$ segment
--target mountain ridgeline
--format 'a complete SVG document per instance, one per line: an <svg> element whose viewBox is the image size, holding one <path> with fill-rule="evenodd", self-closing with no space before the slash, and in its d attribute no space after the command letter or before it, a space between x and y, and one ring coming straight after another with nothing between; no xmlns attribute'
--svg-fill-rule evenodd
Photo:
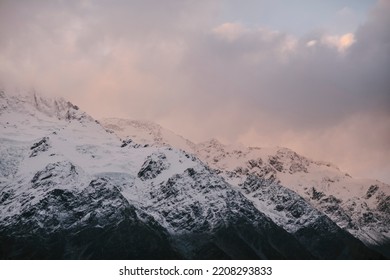
<svg viewBox="0 0 390 280"><path fill-rule="evenodd" d="M390 258L390 186L378 181L354 179L339 170L333 164L310 160L286 148L259 148L223 145L216 140L196 144L152 122L117 119L96 120L67 100L46 98L35 94L12 95L0 91L0 259L383 259Z"/></svg>

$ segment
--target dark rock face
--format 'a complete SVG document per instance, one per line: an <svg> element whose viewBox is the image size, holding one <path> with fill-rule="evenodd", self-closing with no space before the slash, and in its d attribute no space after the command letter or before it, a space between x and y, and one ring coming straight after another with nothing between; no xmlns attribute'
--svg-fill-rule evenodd
<svg viewBox="0 0 390 280"><path fill-rule="evenodd" d="M190 167L182 174L178 174L170 178L167 182L153 188L150 194L154 207L164 210L160 212L161 220L169 224L169 228L178 248L185 258L194 259L292 259L300 258L305 259L311 259L312 255L293 237L260 212L240 193L231 189L229 185L220 177L211 176L206 169L196 170Z"/></svg>
<svg viewBox="0 0 390 280"><path fill-rule="evenodd" d="M132 139L128 138L123 140L122 139L122 143L120 147L123 148L127 147L134 148L147 147L147 145L142 145L135 143Z"/></svg>
<svg viewBox="0 0 390 280"><path fill-rule="evenodd" d="M7 219L5 223L9 222L8 226L0 226L0 259L176 259L182 257L172 245L168 233L150 216L129 204L116 187L109 184L106 179L102 178L90 182L89 186L80 193L75 193L62 189L52 189L44 199L32 207L26 209L18 216Z"/></svg>
<svg viewBox="0 0 390 280"><path fill-rule="evenodd" d="M380 187L376 185L372 185L368 190L365 197L367 199L371 198L378 190L379 188Z"/></svg>
<svg viewBox="0 0 390 280"><path fill-rule="evenodd" d="M175 236L180 250L186 259L312 259L315 258L295 240L285 232L279 228L275 227L265 227L259 224L255 224L245 219L241 219L230 222L230 224L222 225L210 233L193 233L183 234Z"/></svg>
<svg viewBox="0 0 390 280"><path fill-rule="evenodd" d="M389 214L390 214L390 196L381 196L383 197L379 198L380 201L378 205L378 210L384 213Z"/></svg>
<svg viewBox="0 0 390 280"><path fill-rule="evenodd" d="M155 178L156 177L163 171L169 168L170 164L167 160L166 155L162 153L157 153L159 154L153 154L147 158L143 165L138 173L138 177L142 180L146 180Z"/></svg>
<svg viewBox="0 0 390 280"><path fill-rule="evenodd" d="M259 201L264 207L272 209L273 208L276 212L272 218L276 223L284 228L294 236L300 243L304 247L316 258L323 259L372 259L383 258L380 254L374 252L368 248L360 241L344 230L339 227L328 217L313 207L304 199L296 193L270 180L251 175L246 180L242 186L244 193L251 197L253 201ZM313 189L313 195L322 196ZM333 201L335 198L329 198Z"/></svg>
<svg viewBox="0 0 390 280"><path fill-rule="evenodd" d="M286 192L283 187L268 183L265 179L252 177L245 182L244 190L256 198L266 199L287 216L292 223L305 220L310 216L312 220L295 231L287 231L257 209L249 200L206 167L189 168L181 174L177 174L158 185L150 184L145 186L149 191L149 205L133 205L121 194L122 188L117 186L109 177L99 177L89 181L87 187L70 186L78 183L84 172L69 162L50 163L42 170L36 173L30 182L31 188L39 192L45 192L40 201L34 205L27 202L34 197L26 197L21 200L21 213L0 220L0 259L203 259L337 259L382 258L351 236L339 228L325 216L321 215L316 216L306 202L293 192ZM8 192L1 192L1 201L6 204L15 194ZM148 159L145 167L154 166L154 160ZM154 174L155 168L150 168L145 174ZM164 162L165 158L159 154L157 158Z"/></svg>
<svg viewBox="0 0 390 280"><path fill-rule="evenodd" d="M270 156L268 162L273 168L279 172L294 174L294 173L301 172L307 173L308 172L307 168L309 164L309 161L303 157L300 156L296 153L288 149L280 149L274 156Z"/></svg>
<svg viewBox="0 0 390 280"><path fill-rule="evenodd" d="M321 259L383 259L384 257L380 254L368 248L360 241L347 232L334 226L335 225L330 219L325 216L321 216L313 223L306 227L301 228L294 234L303 245L304 243L315 256Z"/></svg>
<svg viewBox="0 0 390 280"><path fill-rule="evenodd" d="M233 190L222 178L211 175L206 167L199 170L189 168L182 174L178 174L157 186L149 185L153 209L147 206L134 206L122 195L120 189L109 178L101 177L91 180L85 188L68 188L59 182L65 182L69 184L79 179L83 172L69 162L60 162L47 165L42 171L37 172L30 183L45 194L37 204L24 203L20 213L6 218L0 222L0 258L7 259L198 259L311 259L312 255L292 236L260 212L238 192ZM4 193L3 200L9 199Z"/></svg>
<svg viewBox="0 0 390 280"><path fill-rule="evenodd" d="M279 157L273 156L269 158L269 164L277 170L278 172L282 172L284 167L283 168L283 163L277 158Z"/></svg>
<svg viewBox="0 0 390 280"><path fill-rule="evenodd" d="M31 151L30 157L34 157L38 155L39 153L44 152L49 150L50 146L49 141L49 137L43 137L41 140L33 144L30 149Z"/></svg>
<svg viewBox="0 0 390 280"><path fill-rule="evenodd" d="M383 255L386 259L390 259L390 243L384 243L379 245L373 246L371 246L369 247L376 251Z"/></svg>

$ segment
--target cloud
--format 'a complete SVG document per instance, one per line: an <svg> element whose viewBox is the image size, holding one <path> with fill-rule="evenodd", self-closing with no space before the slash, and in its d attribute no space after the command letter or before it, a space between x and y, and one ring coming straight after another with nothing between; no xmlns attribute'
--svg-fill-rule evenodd
<svg viewBox="0 0 390 280"><path fill-rule="evenodd" d="M352 9L346 6L343 7L343 8L337 11L337 15L344 17L348 17L352 15L353 15L353 11L351 10Z"/></svg>
<svg viewBox="0 0 390 280"><path fill-rule="evenodd" d="M239 36L235 36L234 40L220 41L211 36L193 46L182 62L183 73L191 79L188 96L196 96L196 100L182 112L176 114L186 118L177 118L175 113L163 119L164 124L181 128L182 133L196 139L200 134L203 138L212 135L229 142L239 141L256 146L277 144L290 147L315 158L336 162L345 170L358 177L375 177L390 182L389 146L390 104L390 85L388 75L390 71L389 29L388 14L390 10L381 3L370 15L367 22L354 33L335 35L317 31L301 38L297 38L283 32L240 26ZM293 42L282 60L281 51L289 42ZM186 127L185 123L201 123L201 125ZM202 121L204 115L207 121Z"/></svg>
<svg viewBox="0 0 390 280"><path fill-rule="evenodd" d="M306 43L306 44L308 47L312 47L316 45L318 42L315 40L311 40Z"/></svg>
<svg viewBox="0 0 390 280"><path fill-rule="evenodd" d="M348 33L341 36L333 35L332 37L331 35L325 36L321 39L321 42L331 47L335 47L338 51L342 53L346 51L349 47L356 42L355 37L353 33Z"/></svg>
<svg viewBox="0 0 390 280"><path fill-rule="evenodd" d="M39 1L0 1L0 83L34 88L47 94L60 95L68 98L96 117L116 116L134 118L152 119L197 141L217 137L227 142L243 141L251 145L287 145L307 155L341 163L348 170L355 170L356 174L368 177L376 170L381 174L389 174L388 154L390 109L390 62L389 1L381 1L357 30L334 32L316 29L300 37L271 27L248 24L240 20L219 21L227 1L141 1ZM345 9L339 12L339 16L348 18L351 11Z"/></svg>
<svg viewBox="0 0 390 280"><path fill-rule="evenodd" d="M212 30L217 36L228 41L234 41L247 32L247 30L244 26L239 23L233 23L227 22L216 27Z"/></svg>

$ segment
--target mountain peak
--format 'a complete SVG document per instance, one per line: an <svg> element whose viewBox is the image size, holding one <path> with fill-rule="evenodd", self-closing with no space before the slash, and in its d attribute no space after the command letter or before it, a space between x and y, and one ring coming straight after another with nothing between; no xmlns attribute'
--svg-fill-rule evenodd
<svg viewBox="0 0 390 280"><path fill-rule="evenodd" d="M197 150L199 151L205 149L213 149L221 151L224 150L227 146L222 143L217 139L215 138L210 138L212 139L199 143L197 146Z"/></svg>
<svg viewBox="0 0 390 280"><path fill-rule="evenodd" d="M140 144L145 144L157 146L169 146L178 148L184 150L188 152L193 152L195 149L195 144L170 130L165 128L158 124L147 120L133 120L117 118L108 118L100 120L100 123L106 128L112 131L117 134L117 136L123 139L129 138Z"/></svg>
<svg viewBox="0 0 390 280"><path fill-rule="evenodd" d="M105 118L101 120L100 121L100 122L105 123L107 128L113 128L113 130L124 131L126 127L133 127L139 129L148 130L150 133L157 134L163 129L160 125L151 121L145 120L135 120L120 118Z"/></svg>
<svg viewBox="0 0 390 280"><path fill-rule="evenodd" d="M61 97L57 98L48 97L36 92L35 90L21 92L14 94L9 94L2 90L0 94L0 114L16 114L14 113L25 115L30 117L33 116L40 118L56 118L60 120L68 120L66 121L77 120L82 121L86 120L93 121L93 118L80 110L79 107Z"/></svg>

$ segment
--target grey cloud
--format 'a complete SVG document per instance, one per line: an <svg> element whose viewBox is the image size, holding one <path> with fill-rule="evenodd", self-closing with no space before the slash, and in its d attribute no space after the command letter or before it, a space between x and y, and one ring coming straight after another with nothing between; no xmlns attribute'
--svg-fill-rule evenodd
<svg viewBox="0 0 390 280"><path fill-rule="evenodd" d="M354 112L358 112L362 110L383 109L388 105L389 89L388 69L390 65L388 43L379 46L380 53L370 55L371 49L359 51L361 44L365 44L364 39L357 35L357 43L344 55L326 46L317 46L312 49L308 49L305 41L299 41L295 50L288 55L287 62L278 60L278 50L287 40L287 34L278 34L269 41L261 40L261 32L254 32L232 42L222 42L211 38L201 45L187 57L186 66L189 74L193 79L193 88L200 87L197 91L205 93L210 108L215 108L213 101L218 102L222 99L237 99L238 104L243 101L247 113L254 113L256 110L269 113L276 112L275 116L286 120L288 124L303 128L314 125L332 125ZM255 61L257 56L259 61L248 63L244 57L252 57ZM374 38L375 48L378 48L378 42L384 38ZM209 98L209 92L213 92L213 99Z"/></svg>

